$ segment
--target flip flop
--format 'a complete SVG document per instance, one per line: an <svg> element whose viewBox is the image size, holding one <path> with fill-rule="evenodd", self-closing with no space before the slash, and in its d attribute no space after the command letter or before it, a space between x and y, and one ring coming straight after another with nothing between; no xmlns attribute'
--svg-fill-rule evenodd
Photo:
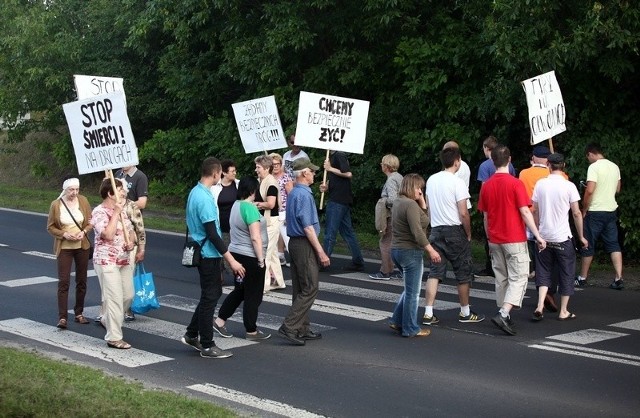
<svg viewBox="0 0 640 418"><path fill-rule="evenodd" d="M131 345L127 343L123 340L120 340L116 341L107 341L107 343L108 347L112 348L121 349L130 349Z"/></svg>
<svg viewBox="0 0 640 418"><path fill-rule="evenodd" d="M532 318L533 321L541 321L544 317L542 312L538 311L534 311Z"/></svg>
<svg viewBox="0 0 640 418"><path fill-rule="evenodd" d="M568 313L570 314L566 317L562 318L563 317L558 317L558 320L561 321L571 320L576 318L576 315L572 313Z"/></svg>

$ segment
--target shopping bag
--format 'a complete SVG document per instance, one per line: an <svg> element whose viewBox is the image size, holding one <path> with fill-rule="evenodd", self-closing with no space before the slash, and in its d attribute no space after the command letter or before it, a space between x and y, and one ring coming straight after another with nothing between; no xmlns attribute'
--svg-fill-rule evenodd
<svg viewBox="0 0 640 418"><path fill-rule="evenodd" d="M152 309L156 309L160 307L157 297L153 277L153 273L146 272L142 262L136 265L133 281L134 281L134 297L132 303L131 310L135 313L142 314L147 312Z"/></svg>

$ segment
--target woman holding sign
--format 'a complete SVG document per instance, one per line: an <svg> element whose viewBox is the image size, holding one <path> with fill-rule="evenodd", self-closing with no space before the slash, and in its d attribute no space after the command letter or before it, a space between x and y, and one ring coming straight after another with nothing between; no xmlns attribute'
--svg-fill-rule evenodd
<svg viewBox="0 0 640 418"><path fill-rule="evenodd" d="M100 187L100 194L104 201L93 210L91 222L95 231L94 267L100 282L104 307L104 314L100 322L107 331L105 338L109 347L121 349L128 349L132 346L123 340L122 327L124 316L124 307L130 305L133 297L133 283L126 269L130 262L130 253L134 248L135 236L132 224L126 215L124 208L126 201L126 192L121 182L110 177L103 180ZM129 234L129 240L125 241L125 234Z"/></svg>

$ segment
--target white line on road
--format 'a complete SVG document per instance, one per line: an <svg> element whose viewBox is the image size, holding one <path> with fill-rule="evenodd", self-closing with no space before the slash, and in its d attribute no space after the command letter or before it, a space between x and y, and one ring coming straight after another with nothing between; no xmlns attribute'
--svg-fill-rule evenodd
<svg viewBox="0 0 640 418"><path fill-rule="evenodd" d="M57 347L95 358L116 363L126 367L137 367L172 360L172 358L133 348L126 350L120 350L107 347L106 341L67 330L62 331L52 326L22 318L16 318L0 321L0 331L5 331L23 337L42 342Z"/></svg>
<svg viewBox="0 0 640 418"><path fill-rule="evenodd" d="M36 256L48 259L51 259L54 260L58 258L53 254L36 251L27 251L22 253L22 254Z"/></svg>
<svg viewBox="0 0 640 418"><path fill-rule="evenodd" d="M620 353L604 350L596 349L585 347L577 347L570 345L561 343L546 341L543 344L562 348L577 349L581 351L609 356L616 357L625 358L631 360L640 361L640 356L630 354Z"/></svg>
<svg viewBox="0 0 640 418"><path fill-rule="evenodd" d="M611 339L627 336L628 334L596 329L586 329L578 331L562 334L547 337L548 339L552 339L571 343L583 345L605 341Z"/></svg>
<svg viewBox="0 0 640 418"><path fill-rule="evenodd" d="M530 348L534 348L566 354L574 355L584 357L591 359L596 359L619 363L634 366L640 366L640 362L617 358L610 357L594 353L590 353L571 349L564 349L543 344L536 344L532 345L529 345Z"/></svg>
<svg viewBox="0 0 640 418"><path fill-rule="evenodd" d="M256 397L252 395L216 385L207 383L208 384L198 384L187 386L187 388L196 391L254 408L267 412L288 417L313 418L319 418L324 416L315 414L305 410L296 408L290 405L267 399Z"/></svg>
<svg viewBox="0 0 640 418"><path fill-rule="evenodd" d="M35 277L21 279L17 279L5 281L1 281L0 285L13 288L14 287L18 287L38 284L54 282L58 282L58 279L52 277L46 276L39 276Z"/></svg>
<svg viewBox="0 0 640 418"><path fill-rule="evenodd" d="M608 326L638 331L640 331L640 319L636 319L634 320L630 320L612 324Z"/></svg>

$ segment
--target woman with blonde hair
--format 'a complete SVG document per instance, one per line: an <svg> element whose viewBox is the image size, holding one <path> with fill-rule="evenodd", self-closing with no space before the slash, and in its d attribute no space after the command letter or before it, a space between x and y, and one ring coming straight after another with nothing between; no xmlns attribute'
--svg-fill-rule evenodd
<svg viewBox="0 0 640 418"><path fill-rule="evenodd" d="M277 153L272 153L268 155L271 157L273 162L272 167L272 174L278 182L279 188L279 196L281 204L279 208L279 219L281 222L277 248L279 260L281 265L288 265L284 253L288 246L289 237L287 236L286 229L286 203L288 194L293 187L293 178L285 171L283 158Z"/></svg>
<svg viewBox="0 0 640 418"><path fill-rule="evenodd" d="M405 337L422 337L430 335L430 329L421 329L418 323L418 310L422 276L424 268L423 257L423 251L427 252L431 261L435 263L441 260L439 253L429 243L426 232L429 222L426 202L423 191L425 186L425 179L418 174L412 173L404 177L400 187L399 196L392 207L392 226L393 230L392 247L392 258L397 267L403 272L404 289L396 305L388 326Z"/></svg>
<svg viewBox="0 0 640 418"><path fill-rule="evenodd" d="M271 290L285 288L284 279L280 262L277 253L277 244L280 231L279 208L281 206L279 189L277 181L272 174L273 165L273 161L271 157L262 155L255 158L255 171L258 176L260 183L259 189L256 193L255 203L257 207L265 218L267 226L268 242L265 262L266 266L264 288L265 293Z"/></svg>
<svg viewBox="0 0 640 418"><path fill-rule="evenodd" d="M91 207L86 197L80 195L80 183L77 177L69 177L64 180L60 197L51 203L47 223L47 230L54 238L54 253L57 258L58 280L58 320L57 327L61 329L67 329L67 316L68 296L70 281L71 265L75 262L76 272L75 307L74 305L75 322L86 325L90 322L83 316L84 302L86 291L87 273L91 245L87 233L93 228L90 223L91 219Z"/></svg>

